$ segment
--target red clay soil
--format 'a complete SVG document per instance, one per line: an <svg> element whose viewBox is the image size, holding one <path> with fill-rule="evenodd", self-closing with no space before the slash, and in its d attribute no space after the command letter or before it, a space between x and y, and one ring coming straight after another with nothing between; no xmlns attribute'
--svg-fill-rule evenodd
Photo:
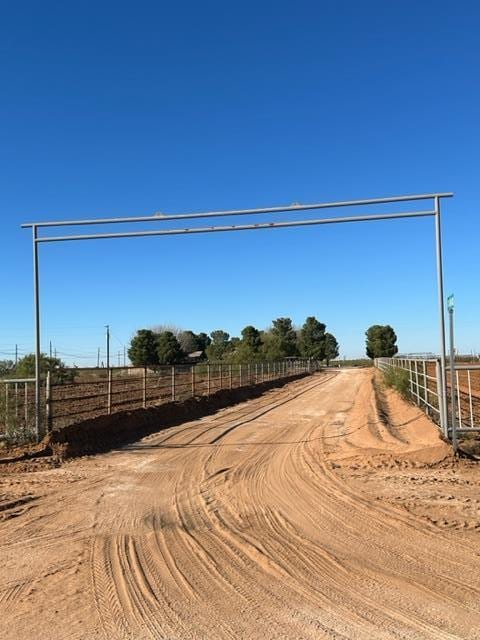
<svg viewBox="0 0 480 640"><path fill-rule="evenodd" d="M70 460L57 469L0 475L1 544L0 549L0 636L5 640L183 639L443 640L480 638L480 471L475 461L452 459L450 447L439 438L438 430L419 410L383 388L374 389L372 370L344 370L303 379L205 417L161 430L117 451Z"/></svg>

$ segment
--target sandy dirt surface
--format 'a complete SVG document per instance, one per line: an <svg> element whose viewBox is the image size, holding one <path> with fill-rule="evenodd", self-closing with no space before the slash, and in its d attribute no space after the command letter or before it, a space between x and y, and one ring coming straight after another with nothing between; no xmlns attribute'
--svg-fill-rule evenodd
<svg viewBox="0 0 480 640"><path fill-rule="evenodd" d="M419 410L372 383L372 370L344 370L312 376L210 416L159 432L121 450L71 461L59 467L0 475L0 637L4 639L240 639L428 639L480 638L480 473L476 462L451 460L449 447L439 439L437 430Z"/></svg>

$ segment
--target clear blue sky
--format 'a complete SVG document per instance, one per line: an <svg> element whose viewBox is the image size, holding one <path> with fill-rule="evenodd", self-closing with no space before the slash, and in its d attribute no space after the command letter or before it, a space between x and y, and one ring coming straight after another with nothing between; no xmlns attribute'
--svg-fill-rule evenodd
<svg viewBox="0 0 480 640"><path fill-rule="evenodd" d="M148 215L158 210L171 213L452 190L456 198L444 202L445 290L456 294L458 347L463 351L480 350L479 324L480 226L478 207L480 167L480 5L476 2L225 2L140 2L52 3L26 2L4 4L0 26L1 69L0 215L1 225L0 280L1 284L0 359L18 343L22 353L33 348L31 249L29 232L18 227L24 221L103 216ZM85 356L65 359L83 365L103 342L104 324L113 326L112 350L115 355L136 329L166 322L197 331L223 328L236 336L247 323L264 329L275 317L288 315L299 325L308 314L318 316L339 339L342 355L357 356L364 354L364 330L372 323L390 323L396 328L401 351L438 351L433 224L432 219L259 232L47 245L41 245L43 347L51 340L60 353Z"/></svg>

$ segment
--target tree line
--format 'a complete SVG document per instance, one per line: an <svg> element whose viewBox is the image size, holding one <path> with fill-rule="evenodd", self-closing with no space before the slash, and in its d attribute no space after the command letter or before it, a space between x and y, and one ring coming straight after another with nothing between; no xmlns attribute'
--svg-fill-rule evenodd
<svg viewBox="0 0 480 640"><path fill-rule="evenodd" d="M279 318L273 321L272 326L266 330L259 330L249 324L241 331L241 337L232 337L225 331L218 329L208 335L203 332L196 334L192 331L161 327L139 330L132 339L128 351L129 358L134 366L156 366L162 364L173 364L185 362L189 353L200 352L200 359L214 361L247 362L280 360L286 357L304 357L328 363L339 355L338 341L332 334L325 331L326 325L312 316L307 318L301 329L295 329L290 318ZM391 357L398 353L397 337L393 328L389 325L372 325L366 332L366 353L369 359L380 357ZM0 360L0 379L12 377L23 378L33 378L35 374L35 354L28 354L19 360L17 364L10 360ZM42 352L40 360L40 368L42 376L49 370L54 383L72 382L75 376L75 369L69 368L60 358L51 358Z"/></svg>
<svg viewBox="0 0 480 640"><path fill-rule="evenodd" d="M140 329L132 339L128 351L128 357L134 366L154 366L186 362L188 355L197 352L201 359L216 362L226 361L239 363L280 360L289 357L304 357L328 363L339 355L338 342L333 334L326 332L326 325L310 315L300 329L295 328L291 319L284 317L273 320L271 327L262 331L251 325L247 325L241 332L241 337L236 337L221 329L217 329L208 334L203 332L196 334L191 330L153 329Z"/></svg>

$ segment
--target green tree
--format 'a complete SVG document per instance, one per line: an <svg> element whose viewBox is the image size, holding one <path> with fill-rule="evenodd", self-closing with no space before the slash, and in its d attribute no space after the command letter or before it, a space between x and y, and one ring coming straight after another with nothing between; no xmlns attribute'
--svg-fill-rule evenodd
<svg viewBox="0 0 480 640"><path fill-rule="evenodd" d="M278 318L272 322L272 326L269 330L262 332L261 336L263 343L263 354L265 359L270 360L277 360L298 355L298 349L297 334L293 326L291 318Z"/></svg>
<svg viewBox="0 0 480 640"><path fill-rule="evenodd" d="M213 331L210 333L211 339L211 343L207 346L206 351L209 360L214 361L219 361L226 358L232 352L230 341L229 343L230 336L227 332L218 329Z"/></svg>
<svg viewBox="0 0 480 640"><path fill-rule="evenodd" d="M235 360L238 362L245 363L260 360L262 355L262 344L263 344L260 331L251 325L247 325L241 332L242 338L237 345L235 353Z"/></svg>
<svg viewBox="0 0 480 640"><path fill-rule="evenodd" d="M158 341L158 337L152 330L146 329L137 330L137 334L132 338L128 352L128 356L133 366L137 367L144 366L154 366L159 364L159 360L157 351Z"/></svg>
<svg viewBox="0 0 480 640"><path fill-rule="evenodd" d="M211 344L211 338L204 332L200 332L197 336L198 349L206 352L206 348Z"/></svg>
<svg viewBox="0 0 480 640"><path fill-rule="evenodd" d="M12 373L13 373L15 366L13 361L9 360L0 360L0 379L6 377L7 377Z"/></svg>
<svg viewBox="0 0 480 640"><path fill-rule="evenodd" d="M186 330L181 332L178 337L179 342L183 352L187 354L200 350L203 350L199 344L199 340L196 334L190 330Z"/></svg>
<svg viewBox="0 0 480 640"><path fill-rule="evenodd" d="M43 378L49 370L52 382L59 384L73 381L76 374L75 370L67 367L65 363L58 358L51 358L43 353L40 356L40 373ZM25 356L19 360L14 371L15 377L22 378L31 378L35 377L35 354L32 353Z"/></svg>
<svg viewBox="0 0 480 640"><path fill-rule="evenodd" d="M386 357L392 357L398 352L398 348L396 344L397 337L393 328L389 325L372 325L366 332L366 353L369 358Z"/></svg>
<svg viewBox="0 0 480 640"><path fill-rule="evenodd" d="M320 322L315 317L311 316L306 318L306 320L300 332L300 351L302 356L321 361L326 358L326 335L325 331L326 325Z"/></svg>
<svg viewBox="0 0 480 640"><path fill-rule="evenodd" d="M185 358L179 342L173 333L169 331L166 331L158 335L157 342L157 349L158 361L160 365L171 364L175 364L181 362Z"/></svg>
<svg viewBox="0 0 480 640"><path fill-rule="evenodd" d="M330 361L338 357L339 353L339 346L337 341L334 335L327 332L325 335L325 354L324 358L328 367Z"/></svg>

